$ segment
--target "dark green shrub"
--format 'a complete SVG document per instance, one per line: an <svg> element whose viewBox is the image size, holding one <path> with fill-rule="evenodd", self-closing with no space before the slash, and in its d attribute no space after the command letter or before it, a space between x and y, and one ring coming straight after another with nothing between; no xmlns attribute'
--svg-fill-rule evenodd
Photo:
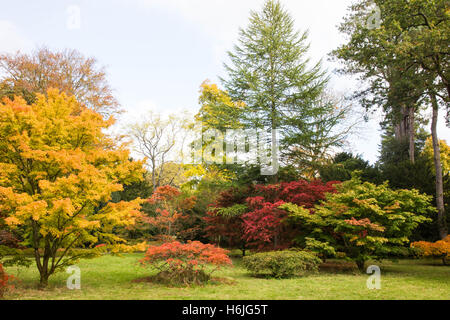
<svg viewBox="0 0 450 320"><path fill-rule="evenodd" d="M320 258L319 259L315 253L304 251L284 250L286 251L278 251L259 253L246 257L244 257L243 262L244 267L254 275L264 275L276 278L285 278L303 274L307 271L318 271L318 265L322 262Z"/></svg>

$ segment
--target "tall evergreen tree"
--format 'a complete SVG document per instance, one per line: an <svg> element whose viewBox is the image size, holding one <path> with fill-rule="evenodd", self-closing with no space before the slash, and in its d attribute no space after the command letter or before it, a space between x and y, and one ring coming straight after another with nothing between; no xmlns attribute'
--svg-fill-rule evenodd
<svg viewBox="0 0 450 320"><path fill-rule="evenodd" d="M222 80L226 89L234 100L244 102L248 108L243 114L242 123L249 127L270 130L277 129L280 135L280 150L295 152L296 148L311 144L311 140L317 135L314 131L317 127L319 117L328 111L328 107L317 102L325 87L328 80L322 70L320 62L311 66L309 60L306 56L309 48L307 41L307 32L301 33L295 30L293 19L278 1L267 0L261 12L252 11L249 24L246 29L241 29L238 43L228 55L232 63L224 65L228 74L227 78ZM276 147L275 138L272 134L271 144L273 153Z"/></svg>

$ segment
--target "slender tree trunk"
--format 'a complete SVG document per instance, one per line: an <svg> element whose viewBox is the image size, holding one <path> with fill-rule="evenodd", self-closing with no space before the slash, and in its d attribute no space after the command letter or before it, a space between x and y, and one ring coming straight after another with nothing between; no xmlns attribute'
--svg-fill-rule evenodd
<svg viewBox="0 0 450 320"><path fill-rule="evenodd" d="M154 159L152 159L152 180L153 192L154 192L157 186L156 185L156 165Z"/></svg>
<svg viewBox="0 0 450 320"><path fill-rule="evenodd" d="M279 164L278 162L278 158L279 156L278 151L277 136L276 131L277 129L275 125L273 125L272 128L272 149L271 153L272 157L272 167L276 172L273 178L273 182L276 184L277 184L279 180L278 169Z"/></svg>
<svg viewBox="0 0 450 320"><path fill-rule="evenodd" d="M433 109L432 124L432 129L431 127L433 145L434 155L434 160L436 175L436 198L438 214L438 230L440 238L443 239L448 235L448 231L447 227L443 193L443 177L441 160L440 149L440 142L437 135L438 110L439 106L435 94L431 93L430 96L432 104Z"/></svg>
<svg viewBox="0 0 450 320"><path fill-rule="evenodd" d="M363 260L357 260L355 261L360 272L361 271L363 273L367 272L366 271L365 265L365 261Z"/></svg>
<svg viewBox="0 0 450 320"><path fill-rule="evenodd" d="M409 153L410 161L415 164L415 110L413 107L409 107L408 110L409 114L408 118L409 148Z"/></svg>

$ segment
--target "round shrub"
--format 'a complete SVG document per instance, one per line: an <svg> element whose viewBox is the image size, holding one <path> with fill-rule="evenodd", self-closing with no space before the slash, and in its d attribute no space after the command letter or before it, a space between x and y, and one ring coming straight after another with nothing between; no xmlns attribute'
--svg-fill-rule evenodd
<svg viewBox="0 0 450 320"><path fill-rule="evenodd" d="M160 246L154 246L149 248L145 256L140 262L144 265L149 265L159 271L154 280L172 285L203 284L210 280L211 274L222 266L233 264L227 254L228 251L214 246L210 244L203 244L197 241L189 241L186 245L176 241L169 243L165 243ZM212 265L212 269L207 267Z"/></svg>
<svg viewBox="0 0 450 320"><path fill-rule="evenodd" d="M254 275L263 275L278 278L286 278L303 274L307 271L317 271L319 265L322 261L317 255L311 252L305 251L286 250L284 251L277 251L261 253L257 253L250 256L244 257L243 262L244 267Z"/></svg>

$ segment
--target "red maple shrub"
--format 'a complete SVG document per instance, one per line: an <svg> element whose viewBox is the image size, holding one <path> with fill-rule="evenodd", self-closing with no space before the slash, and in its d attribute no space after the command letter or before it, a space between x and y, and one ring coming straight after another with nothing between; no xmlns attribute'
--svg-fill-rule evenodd
<svg viewBox="0 0 450 320"><path fill-rule="evenodd" d="M191 209L195 205L196 197L187 197L183 195L179 189L171 186L162 186L157 188L147 202L154 207L154 216L144 216L141 218L143 223L154 228L156 233L155 239L165 242L169 242L174 240L176 236L183 232L182 224L190 218L184 214L184 211Z"/></svg>
<svg viewBox="0 0 450 320"><path fill-rule="evenodd" d="M245 206L247 197L254 192L253 186L246 188L232 188L226 191L222 192L218 198L214 203L209 205L207 216L203 218L206 223L205 231L207 236L216 243L220 244L224 242L228 248L238 248L242 249L245 255L246 244L243 239L244 231L244 226L241 212L233 212L233 208L240 205Z"/></svg>
<svg viewBox="0 0 450 320"><path fill-rule="evenodd" d="M13 288L13 287L10 283L10 282L13 278L13 276L6 274L6 273L3 268L3 266L0 262L0 299L4 299L4 295L8 289Z"/></svg>
<svg viewBox="0 0 450 320"><path fill-rule="evenodd" d="M176 241L169 243L165 243L159 246L153 246L148 249L145 256L140 262L145 266L149 265L158 271L156 280L169 284L181 285L200 284L207 282L213 272L223 266L233 264L227 254L229 251L214 246L210 244L203 244L197 241L189 241L186 245ZM208 266L215 267L208 270Z"/></svg>
<svg viewBox="0 0 450 320"><path fill-rule="evenodd" d="M272 250L285 249L290 246L292 237L294 236L294 230L286 223L284 223L288 216L284 211L277 208L286 202L280 201L272 203L267 201L262 197L247 198L248 207L251 211L243 215L243 220L244 232L242 238L247 244L247 246L258 250Z"/></svg>
<svg viewBox="0 0 450 320"><path fill-rule="evenodd" d="M313 215L314 207L319 201L324 200L326 194L336 192L334 185L338 183L334 181L325 183L319 180L309 181L302 180L270 185L261 185L251 186L246 189L231 189L221 194L218 200L212 205L205 220L208 224L207 231L211 236L226 238L230 247L251 248L262 251L285 249L291 247L296 236L301 230L301 226L295 225L288 221L288 213L284 210L280 210L279 206L285 203L292 203L310 210Z"/></svg>

